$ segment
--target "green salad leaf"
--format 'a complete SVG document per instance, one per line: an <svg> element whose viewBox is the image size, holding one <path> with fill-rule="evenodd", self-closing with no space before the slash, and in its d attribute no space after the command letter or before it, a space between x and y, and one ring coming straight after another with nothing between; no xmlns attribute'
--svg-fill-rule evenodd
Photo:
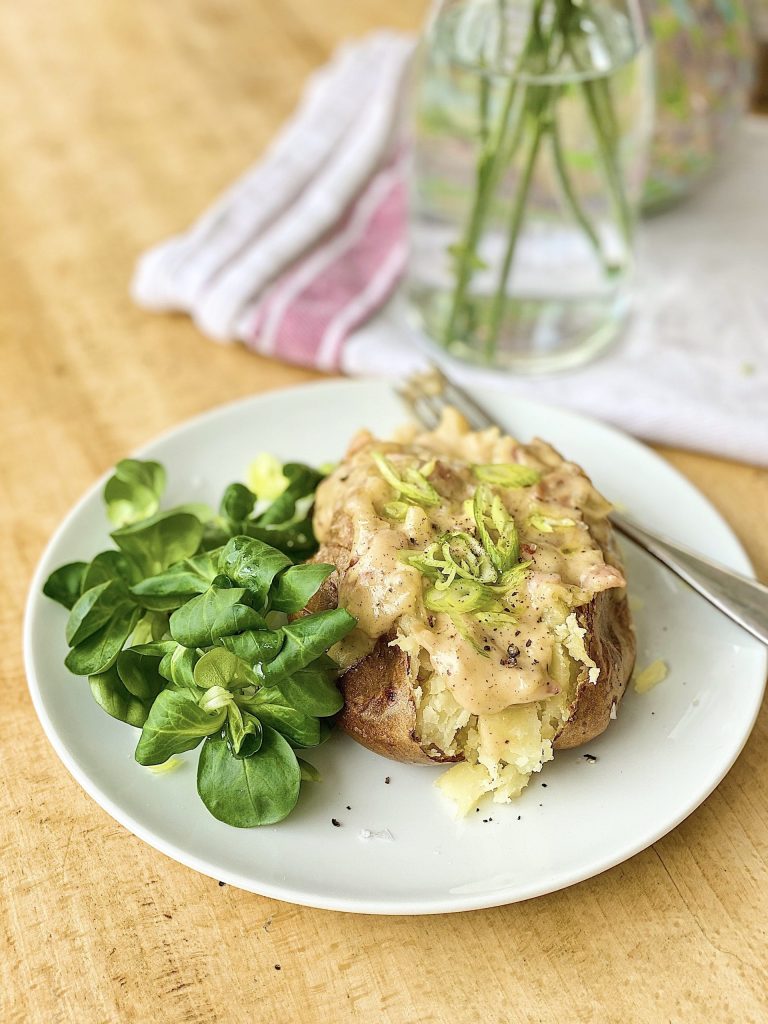
<svg viewBox="0 0 768 1024"><path fill-rule="evenodd" d="M144 607L156 610L173 610L181 606L188 598L206 592L219 573L219 558L222 548L217 548L203 552L175 563L163 572L147 577L131 587L131 591Z"/></svg>
<svg viewBox="0 0 768 1024"><path fill-rule="evenodd" d="M152 705L135 752L135 758L141 765L155 765L164 762L171 756L194 748L207 736L220 731L226 719L227 712L223 707L214 711L205 711L185 694L172 690L163 690Z"/></svg>
<svg viewBox="0 0 768 1024"><path fill-rule="evenodd" d="M232 538L222 550L219 560L220 571L228 576L238 586L247 589L254 599L255 606L261 609L266 609L269 591L277 575L292 565L292 561L288 556L261 540L242 535Z"/></svg>
<svg viewBox="0 0 768 1024"><path fill-rule="evenodd" d="M101 674L113 665L135 626L140 615L140 610L128 604L120 604L105 624L71 649L65 660L65 665L73 674L87 676Z"/></svg>
<svg viewBox="0 0 768 1024"><path fill-rule="evenodd" d="M294 463L288 463L283 466L283 474L289 483L272 503L256 520L257 524L262 527L284 525L293 521L296 517L298 503L303 499L312 495L323 477L321 473L304 464Z"/></svg>
<svg viewBox="0 0 768 1024"><path fill-rule="evenodd" d="M299 670L281 680L279 687L284 697L294 708L308 715L320 717L330 717L339 712L343 706L343 697L335 681L338 671L337 667L330 658L321 657L305 668Z"/></svg>
<svg viewBox="0 0 768 1024"><path fill-rule="evenodd" d="M104 496L116 548L98 553L89 563L75 561L53 572L44 585L44 593L69 610L65 633L70 649L64 663L75 674L88 676L93 699L111 716L141 730L135 753L137 763L155 768L202 744L198 768L198 792L212 814L237 828L281 821L296 804L301 780L318 781L318 771L295 756L294 749L315 746L328 738L331 720L344 703L336 682L339 668L326 652L357 623L344 609L307 615L292 623L285 619L303 609L335 567L313 563L296 564L317 549L310 518L314 490L324 474L301 464L288 464L257 494L238 482L226 488L217 515L209 506L191 502L163 512L159 506L166 474L158 463L124 459L106 485Z"/></svg>
<svg viewBox="0 0 768 1024"><path fill-rule="evenodd" d="M83 580L88 567L87 563L78 561L61 566L50 575L43 586L43 594L68 609L72 608L81 593Z"/></svg>
<svg viewBox="0 0 768 1024"><path fill-rule="evenodd" d="M101 708L114 718L140 729L147 719L152 702L143 700L131 693L124 685L114 665L113 666L104 672L89 677L89 683L92 695Z"/></svg>
<svg viewBox="0 0 768 1024"><path fill-rule="evenodd" d="M254 716L248 712L241 709L234 701L227 708L226 739L233 756L239 758L250 757L260 749L263 739L263 730L261 722Z"/></svg>
<svg viewBox="0 0 768 1024"><path fill-rule="evenodd" d="M197 649L186 647L173 641L173 649L162 658L158 669L159 673L167 682L171 688L188 692L196 701L201 694L194 681L194 669L200 657Z"/></svg>
<svg viewBox="0 0 768 1024"><path fill-rule="evenodd" d="M231 756L226 740L222 737L210 737L203 746L198 763L197 788L202 801L214 817L236 827L247 828L279 822L291 812L298 801L301 773L295 753L286 739L270 726L264 726L261 746L252 756L240 759Z"/></svg>
<svg viewBox="0 0 768 1024"><path fill-rule="evenodd" d="M214 647L201 656L195 666L193 676L195 684L202 689L208 689L217 686L233 690L260 685L258 677L245 661L224 647Z"/></svg>
<svg viewBox="0 0 768 1024"><path fill-rule="evenodd" d="M123 527L147 518L155 514L159 506L160 498L165 488L166 476L164 468L158 462L124 459L116 465L113 476L108 480L104 490L104 499L108 517L116 527Z"/></svg>
<svg viewBox="0 0 768 1024"><path fill-rule="evenodd" d="M282 630L263 629L249 630L234 635L222 636L217 639L216 644L225 648L237 656L248 665L264 664L274 659L282 648L284 641Z"/></svg>
<svg viewBox="0 0 768 1024"><path fill-rule="evenodd" d="M113 580L123 581L127 586L138 582L141 578L141 572L136 562L123 552L111 549L98 553L88 566L83 578L82 587L83 592L101 583Z"/></svg>
<svg viewBox="0 0 768 1024"><path fill-rule="evenodd" d="M297 756L297 760L300 770L300 777L302 782L306 781L311 782L321 782L321 776L319 772L315 767L305 760Z"/></svg>
<svg viewBox="0 0 768 1024"><path fill-rule="evenodd" d="M241 600L247 593L244 588L233 588L223 589L211 586L207 591L184 604L171 615L169 625L172 638L186 647L201 647L213 645L222 637L246 630L265 627L265 623L261 615Z"/></svg>
<svg viewBox="0 0 768 1024"><path fill-rule="evenodd" d="M306 563L290 567L278 577L270 605L272 610L293 614L305 608L309 601L315 594L321 585L335 570L335 565L320 563Z"/></svg>
<svg viewBox="0 0 768 1024"><path fill-rule="evenodd" d="M262 667L262 676L265 684L280 686L282 681L297 671L306 668L348 633L356 624L356 620L343 607L317 613L297 620L283 627L284 643L278 655Z"/></svg>
<svg viewBox="0 0 768 1024"><path fill-rule="evenodd" d="M111 535L120 549L134 558L145 575L154 575L174 564L195 554L202 540L203 525L199 518L190 511L161 513L115 530Z"/></svg>
<svg viewBox="0 0 768 1024"><path fill-rule="evenodd" d="M256 495L244 485L240 483L233 483L226 488L220 504L220 514L226 520L235 524L241 524L252 514L256 501Z"/></svg>
<svg viewBox="0 0 768 1024"><path fill-rule="evenodd" d="M118 674L126 689L134 696L143 701L151 703L165 687L166 682L159 670L162 660L169 649L176 645L171 641L145 644L124 649L117 657L116 666Z"/></svg>

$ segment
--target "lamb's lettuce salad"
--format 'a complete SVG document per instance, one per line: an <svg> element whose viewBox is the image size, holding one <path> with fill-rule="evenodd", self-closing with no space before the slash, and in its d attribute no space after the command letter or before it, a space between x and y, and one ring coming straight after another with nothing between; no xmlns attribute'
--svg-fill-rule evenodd
<svg viewBox="0 0 768 1024"><path fill-rule="evenodd" d="M66 564L50 575L42 591L70 611L64 632L70 649L64 663L73 674L88 677L92 696L107 714L142 731L134 754L139 764L152 767L171 763L176 755L202 745L197 770L197 791L208 810L221 821L241 828L274 823L288 816L298 799L301 781L318 781L318 772L295 752L324 742L343 701L336 683L338 671L327 651L353 628L357 621L342 608L288 619L304 608L334 567L304 562L317 548L311 524L311 504L322 473L300 463L282 465L261 457L249 477L250 487L235 482L226 488L217 511L202 504L188 504L160 511L167 474L157 461L122 460L104 488L104 500L116 547L97 554L91 561Z"/></svg>

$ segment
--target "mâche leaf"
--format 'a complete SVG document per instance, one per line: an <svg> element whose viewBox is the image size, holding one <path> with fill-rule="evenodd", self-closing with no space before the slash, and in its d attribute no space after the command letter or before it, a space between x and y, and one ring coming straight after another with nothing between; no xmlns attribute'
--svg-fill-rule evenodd
<svg viewBox="0 0 768 1024"><path fill-rule="evenodd" d="M196 693L199 697L199 692L194 681L194 667L201 656L195 648L189 648L172 641L173 649L162 658L158 669L161 676L168 681L171 688Z"/></svg>
<svg viewBox="0 0 768 1024"><path fill-rule="evenodd" d="M118 656L116 663L117 671L126 689L133 695L143 701L151 703L166 685L166 681L158 670L164 655L174 648L176 644L172 641L145 644L122 650Z"/></svg>
<svg viewBox="0 0 768 1024"><path fill-rule="evenodd" d="M248 590L255 600L255 605L260 609L265 609L267 605L268 595L273 582L277 575L292 565L290 558L261 540L240 535L232 538L224 547L219 558L219 569L239 586Z"/></svg>
<svg viewBox="0 0 768 1024"><path fill-rule="evenodd" d="M114 718L135 727L140 728L144 725L152 702L142 700L133 694L126 688L119 675L114 665L103 673L89 676L89 683L92 695L101 708Z"/></svg>
<svg viewBox="0 0 768 1024"><path fill-rule="evenodd" d="M295 806L299 795L301 772L295 755L289 743L277 732L268 726L264 726L261 748L251 756L241 759L232 757L225 738L217 736L208 738L203 745L198 763L197 786L200 797L212 815L221 821L236 827L246 828L275 823L284 819Z"/></svg>
<svg viewBox="0 0 768 1024"><path fill-rule="evenodd" d="M216 644L225 648L236 655L251 667L260 663L264 664L274 659L282 648L284 641L282 630L257 629L259 630L247 630L238 634L227 636L222 636L217 639Z"/></svg>
<svg viewBox="0 0 768 1024"><path fill-rule="evenodd" d="M261 540L267 544L290 556L292 561L297 561L310 557L317 549L317 542L313 531L311 517L308 516L285 525L262 526L259 521L249 521L244 524L244 532L250 537Z"/></svg>
<svg viewBox="0 0 768 1024"><path fill-rule="evenodd" d="M271 597L270 605L271 609L291 614L298 612L304 608L322 584L335 570L335 565L319 563L305 563L287 568L278 578Z"/></svg>
<svg viewBox="0 0 768 1024"><path fill-rule="evenodd" d="M226 488L220 504L220 515L227 520L237 524L241 523L252 514L256 500L256 495L241 483L233 483Z"/></svg>
<svg viewBox="0 0 768 1024"><path fill-rule="evenodd" d="M154 515L157 511L166 480L164 468L157 462L127 459L119 462L115 468L114 475L108 480L104 490L104 499L108 516L115 526L120 527L140 521Z"/></svg>
<svg viewBox="0 0 768 1024"><path fill-rule="evenodd" d="M219 557L222 549L218 548L181 560L162 572L144 579L132 586L131 591L144 607L153 609L172 610L180 606L189 598L206 591L219 573Z"/></svg>
<svg viewBox="0 0 768 1024"><path fill-rule="evenodd" d="M65 631L66 640L70 647L74 647L99 630L113 615L119 606L132 604L124 584L114 580L108 580L84 592L71 609Z"/></svg>
<svg viewBox="0 0 768 1024"><path fill-rule="evenodd" d="M193 598L171 615L169 625L172 638L187 647L205 647L213 645L222 637L246 630L264 628L264 619L251 607L241 602L247 591L242 588L223 589L212 587L205 593Z"/></svg>
<svg viewBox="0 0 768 1024"><path fill-rule="evenodd" d="M247 477L247 483L250 490L256 495L259 500L272 502L284 492L289 482L283 471L282 464L272 455L268 453L260 453L249 466Z"/></svg>
<svg viewBox="0 0 768 1024"><path fill-rule="evenodd" d="M197 516L190 512L168 512L155 515L148 519L115 530L111 535L120 549L135 559L145 576L157 574L172 565L196 554L203 534L203 524Z"/></svg>
<svg viewBox="0 0 768 1024"><path fill-rule="evenodd" d="M260 749L263 739L263 729L260 721L248 712L240 709L236 703L232 703L227 708L226 739L233 756L242 758L252 756Z"/></svg>
<svg viewBox="0 0 768 1024"><path fill-rule="evenodd" d="M282 680L295 672L308 666L351 631L358 621L344 609L338 608L317 613L288 624L282 628L285 640L280 652L275 659L263 667L262 672L265 683L279 686Z"/></svg>
<svg viewBox="0 0 768 1024"><path fill-rule="evenodd" d="M299 757L296 758L300 768L300 777L302 782L306 781L313 782L321 782L322 780L320 773L315 767L305 760Z"/></svg>
<svg viewBox="0 0 768 1024"><path fill-rule="evenodd" d="M287 701L299 711L311 716L326 717L334 715L343 707L343 697L335 681L338 674L337 667L330 658L322 657L309 665L282 679L279 684L280 690Z"/></svg>
<svg viewBox="0 0 768 1024"><path fill-rule="evenodd" d="M129 642L130 647L161 640L167 633L168 627L168 613L155 611L145 611L132 632Z"/></svg>
<svg viewBox="0 0 768 1024"><path fill-rule="evenodd" d="M104 672L113 665L140 616L140 609L125 604L118 607L108 621L98 630L71 650L65 659L65 665L74 675L96 675Z"/></svg>
<svg viewBox="0 0 768 1024"><path fill-rule="evenodd" d="M319 483L323 478L321 473L306 465L297 463L288 463L283 466L282 473L288 481L288 485L266 510L257 517L258 526L284 525L293 520L296 515L297 503L313 494Z"/></svg>
<svg viewBox="0 0 768 1024"><path fill-rule="evenodd" d="M88 566L83 579L82 588L83 592L102 583L112 580L119 580L129 585L136 583L141 579L141 572L136 562L123 552L111 549L98 553Z"/></svg>
<svg viewBox="0 0 768 1024"><path fill-rule="evenodd" d="M242 689L249 686L260 686L260 680L246 662L230 651L223 647L214 647L200 658L194 669L194 681L197 686L203 689L218 686L233 690Z"/></svg>
<svg viewBox="0 0 768 1024"><path fill-rule="evenodd" d="M142 734L136 749L135 758L141 765L153 765L162 763L171 756L195 748L204 737L220 731L226 719L226 708L221 708L212 712L206 712L186 694L173 690L165 690L155 699L142 730Z"/></svg>
<svg viewBox="0 0 768 1024"><path fill-rule="evenodd" d="M203 743L198 774L199 794L210 811L222 820L241 827L280 821L296 803L301 779L318 780L315 768L297 760L293 747L316 746L329 736L329 720L344 703L335 682L339 669L325 651L354 627L356 620L340 608L280 626L285 617L303 609L335 567L328 565L294 563L317 550L311 522L311 502L322 473L300 464L289 464L272 492L274 503L254 517L256 495L240 483L226 488L218 516L209 506L191 503L160 513L158 506L166 475L159 463L123 460L104 490L117 549L101 552L89 563L73 562L50 575L43 592L69 609L66 635L71 648L64 663L75 674L88 676L93 697L109 715L143 730L134 754L138 762L151 768Z"/></svg>
<svg viewBox="0 0 768 1024"><path fill-rule="evenodd" d="M317 718L303 713L285 702L281 694L277 703L260 702L252 698L238 700L240 707L246 709L259 719L263 726L270 726L284 736L293 744L300 747L310 747L319 745L325 738L320 722Z"/></svg>
<svg viewBox="0 0 768 1024"><path fill-rule="evenodd" d="M50 574L43 587L43 594L67 608L71 609L81 594L83 580L88 567L87 563L78 561L64 565Z"/></svg>

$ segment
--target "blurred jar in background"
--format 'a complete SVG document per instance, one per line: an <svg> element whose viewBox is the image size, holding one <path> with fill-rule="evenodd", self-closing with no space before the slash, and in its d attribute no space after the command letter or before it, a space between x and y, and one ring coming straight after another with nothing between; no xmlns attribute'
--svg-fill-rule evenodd
<svg viewBox="0 0 768 1024"><path fill-rule="evenodd" d="M643 205L646 212L659 210L690 193L722 157L726 157L749 99L754 69L754 48L747 8L743 0L648 0L649 17L656 50L656 123Z"/></svg>

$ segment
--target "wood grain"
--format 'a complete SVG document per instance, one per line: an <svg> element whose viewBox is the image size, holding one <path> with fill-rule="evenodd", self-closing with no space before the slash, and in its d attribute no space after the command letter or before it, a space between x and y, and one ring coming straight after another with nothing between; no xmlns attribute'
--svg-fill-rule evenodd
<svg viewBox="0 0 768 1024"><path fill-rule="evenodd" d="M0 9L0 114L4 135L0 156L0 340L2 346L0 478L3 566L0 582L0 667L3 683L0 809L0 1020L9 1024L136 1022L296 1022L372 1020L387 1024L501 1022L765 1022L768 1018L768 717L764 712L736 767L704 806L655 847L575 889L516 906L472 914L421 919L361 918L300 909L220 886L158 854L113 822L70 778L43 737L27 696L19 642L24 592L35 562L56 523L89 483L126 452L187 416L229 399L306 380L313 375L203 341L185 319L149 317L130 307L125 286L141 247L182 226L252 159L290 110L308 71L324 59L338 40L376 25L415 26L423 11L422 0L322 0L133 0L28 0ZM713 500L733 524L763 576L768 576L768 473L702 456L664 453Z"/></svg>

